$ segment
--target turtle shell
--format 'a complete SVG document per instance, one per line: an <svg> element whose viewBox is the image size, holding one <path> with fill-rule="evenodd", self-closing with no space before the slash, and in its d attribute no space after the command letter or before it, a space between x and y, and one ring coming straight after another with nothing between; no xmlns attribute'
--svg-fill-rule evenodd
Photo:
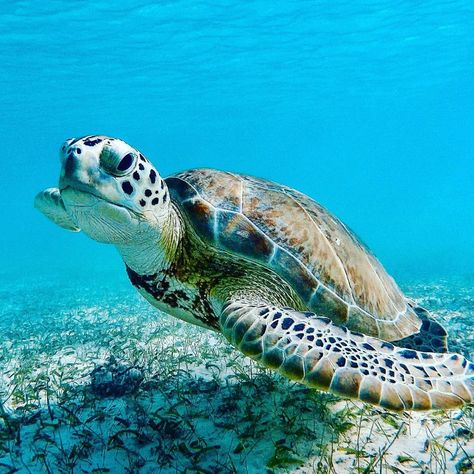
<svg viewBox="0 0 474 474"><path fill-rule="evenodd" d="M178 204L203 240L222 250L243 256L270 268L288 282L311 310L351 329L390 341L397 340L417 332L422 323L401 291L376 258L345 225L311 198L286 186L254 177L208 169L194 169L177 174L166 179L173 201Z"/></svg>

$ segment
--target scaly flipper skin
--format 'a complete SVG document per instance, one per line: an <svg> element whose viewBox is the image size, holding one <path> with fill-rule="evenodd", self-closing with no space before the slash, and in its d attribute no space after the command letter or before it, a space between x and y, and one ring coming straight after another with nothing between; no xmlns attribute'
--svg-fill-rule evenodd
<svg viewBox="0 0 474 474"><path fill-rule="evenodd" d="M34 203L35 207L46 216L46 217L59 226L70 231L79 232L80 230L73 222L67 213L59 190L58 188L47 188L36 195Z"/></svg>
<svg viewBox="0 0 474 474"><path fill-rule="evenodd" d="M474 401L474 365L458 354L438 354L415 351L396 347L389 343L351 331L344 327L334 325L329 319L318 317L312 313L307 313L241 300L232 300L225 305L220 318L222 332L231 344L253 359L291 379L311 387L354 398L395 411L412 410L449 409Z"/></svg>

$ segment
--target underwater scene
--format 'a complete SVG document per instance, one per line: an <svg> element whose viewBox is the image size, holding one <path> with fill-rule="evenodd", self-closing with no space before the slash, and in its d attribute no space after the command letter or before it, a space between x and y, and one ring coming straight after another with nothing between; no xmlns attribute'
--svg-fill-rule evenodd
<svg viewBox="0 0 474 474"><path fill-rule="evenodd" d="M3 157L0 253L0 473L474 473L474 58L474 3L467 1L189 1L16 1L0 2L0 121Z"/></svg>

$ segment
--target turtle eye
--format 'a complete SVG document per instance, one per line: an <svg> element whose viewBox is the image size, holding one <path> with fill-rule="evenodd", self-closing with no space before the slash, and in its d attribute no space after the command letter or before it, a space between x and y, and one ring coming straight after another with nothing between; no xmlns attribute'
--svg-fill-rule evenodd
<svg viewBox="0 0 474 474"><path fill-rule="evenodd" d="M128 173L135 166L137 159L137 155L131 152L125 154L125 155L117 153L117 151L105 146L100 156L100 163L103 169L115 176L122 176Z"/></svg>
<svg viewBox="0 0 474 474"><path fill-rule="evenodd" d="M122 172L129 170L134 163L135 159L134 155L131 153L129 153L123 157L119 163L117 169Z"/></svg>

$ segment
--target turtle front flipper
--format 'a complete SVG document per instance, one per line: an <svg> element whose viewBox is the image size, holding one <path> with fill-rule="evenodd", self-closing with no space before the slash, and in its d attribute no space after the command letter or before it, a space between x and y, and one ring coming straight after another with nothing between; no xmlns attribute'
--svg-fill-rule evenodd
<svg viewBox="0 0 474 474"><path fill-rule="evenodd" d="M412 410L447 409L458 407L474 400L474 365L458 354L439 354L415 351L396 347L389 343L351 331L344 327L337 326L328 319L311 314L242 300L232 300L225 305L220 318L222 332L229 342L248 356L291 379L317 389L330 391L343 396L354 398L395 411Z"/></svg>
<svg viewBox="0 0 474 474"><path fill-rule="evenodd" d="M70 218L65 208L59 189L55 188L47 188L36 195L33 205L49 219L59 226L65 229L76 232L80 231L80 229Z"/></svg>

